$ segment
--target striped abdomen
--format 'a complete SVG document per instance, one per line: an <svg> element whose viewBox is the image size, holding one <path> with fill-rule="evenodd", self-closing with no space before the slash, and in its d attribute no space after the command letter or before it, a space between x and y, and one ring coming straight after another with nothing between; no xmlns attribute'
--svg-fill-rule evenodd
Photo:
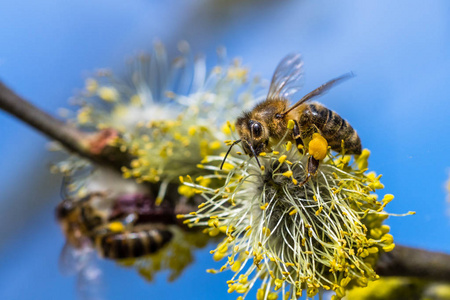
<svg viewBox="0 0 450 300"><path fill-rule="evenodd" d="M332 150L339 152L342 150L341 144L343 140L346 154L361 154L362 150L362 147L360 139L355 129L344 119L338 114L318 103L313 103L309 104L306 104L299 121L299 125L303 133L312 125L315 125L321 132L321 133L327 141Z"/></svg>
<svg viewBox="0 0 450 300"><path fill-rule="evenodd" d="M97 250L101 256L112 259L117 259L136 258L154 253L160 249L171 240L173 234L168 230L156 228L145 228L139 229L137 228L131 231L117 232L110 232L96 236L95 243Z"/></svg>

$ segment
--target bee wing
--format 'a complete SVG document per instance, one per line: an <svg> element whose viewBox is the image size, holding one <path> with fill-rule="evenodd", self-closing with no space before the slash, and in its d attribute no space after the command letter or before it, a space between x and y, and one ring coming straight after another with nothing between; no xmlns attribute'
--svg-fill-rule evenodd
<svg viewBox="0 0 450 300"><path fill-rule="evenodd" d="M303 62L299 53L294 53L288 55L280 62L275 71L272 79L268 95L268 98L289 98L291 95L296 93L302 86L300 80L303 74Z"/></svg>
<svg viewBox="0 0 450 300"><path fill-rule="evenodd" d="M59 260L59 269L62 274L68 276L77 275L77 292L80 299L87 300L98 300L103 299L102 280L102 272L96 262L96 254L95 250L87 246L80 249L75 248L66 242L61 252Z"/></svg>
<svg viewBox="0 0 450 300"><path fill-rule="evenodd" d="M59 265L59 271L64 275L73 275L78 273L82 269L86 266L87 258L93 250L89 248L85 247L80 249L74 248L70 243L66 242L60 254L58 265Z"/></svg>
<svg viewBox="0 0 450 300"><path fill-rule="evenodd" d="M325 93L331 88L337 84L342 82L343 81L353 77L355 75L351 72L350 72L333 79L327 82L309 93L303 97L296 103L287 110L282 114L286 114L299 106L304 103L324 94Z"/></svg>
<svg viewBox="0 0 450 300"><path fill-rule="evenodd" d="M105 294L103 283L103 275L102 271L95 261L96 259L96 253L92 252L89 257L90 262L86 264L84 268L79 271L77 278L77 291L80 299L87 300L99 300L106 299Z"/></svg>

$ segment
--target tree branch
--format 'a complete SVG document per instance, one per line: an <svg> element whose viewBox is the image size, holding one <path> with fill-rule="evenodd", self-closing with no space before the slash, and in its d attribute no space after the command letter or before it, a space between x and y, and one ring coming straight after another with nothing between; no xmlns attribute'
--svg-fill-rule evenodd
<svg viewBox="0 0 450 300"><path fill-rule="evenodd" d="M90 160L95 163L112 168L120 172L121 166L128 166L132 158L130 154L121 152L115 147L108 146L108 139L115 137L118 133L112 129L108 129L92 134L82 132L75 128L68 125L44 112L17 95L0 81L0 108L21 120L37 130L43 133L62 144L68 150L74 152ZM398 246L391 252L382 254L378 262L376 270L379 275L384 276L395 276L416 277L425 278L429 280L444 281L450 282L450 255L402 246ZM182 212L186 213L185 208L178 211L174 210L173 214ZM174 199L180 195L175 194L170 197ZM172 189L168 189L176 192L176 188Z"/></svg>
<svg viewBox="0 0 450 300"><path fill-rule="evenodd" d="M377 264L376 272L381 276L397 276L416 277L429 280L450 282L450 255L445 253L433 252L425 250L403 246L396 245L393 251L381 255Z"/></svg>
<svg viewBox="0 0 450 300"><path fill-rule="evenodd" d="M0 108L21 120L50 138L57 141L65 147L68 151L76 153L96 163L120 171L121 166L128 166L132 158L128 153L124 153L114 147L108 146L108 141L117 136L118 132L113 129L106 129L94 134L85 133L57 119L41 110L18 95L0 81Z"/></svg>

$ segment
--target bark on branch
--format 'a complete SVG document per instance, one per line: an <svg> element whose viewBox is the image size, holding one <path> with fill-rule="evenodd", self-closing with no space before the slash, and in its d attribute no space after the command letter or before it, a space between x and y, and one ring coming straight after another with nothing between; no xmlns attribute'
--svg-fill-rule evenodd
<svg viewBox="0 0 450 300"><path fill-rule="evenodd" d="M18 95L4 84L0 80L0 109L4 110L49 137L49 138L58 142L68 150L88 159L95 163L120 171L121 166L128 166L132 157L127 153L120 152L117 148L111 147L107 145L107 141L118 134L112 129L103 130L95 134L85 133L61 121L41 110Z"/></svg>
<svg viewBox="0 0 450 300"><path fill-rule="evenodd" d="M377 264L377 273L381 276L399 276L416 277L430 280L450 282L450 255L443 253L429 251L420 249L397 245L393 251L382 254Z"/></svg>

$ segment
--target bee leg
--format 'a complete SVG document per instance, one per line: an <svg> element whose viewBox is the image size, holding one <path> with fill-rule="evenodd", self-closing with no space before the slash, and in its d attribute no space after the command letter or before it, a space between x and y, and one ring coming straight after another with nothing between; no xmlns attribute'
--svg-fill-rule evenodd
<svg viewBox="0 0 450 300"><path fill-rule="evenodd" d="M308 174L312 174L310 175L315 176L317 173L320 161L321 160L316 160L313 156L309 156L308 160L307 167Z"/></svg>
<svg viewBox="0 0 450 300"><path fill-rule="evenodd" d="M304 145L303 141L301 137L300 128L297 121L294 120L293 135L294 140L295 140L298 151L303 155L304 153Z"/></svg>
<svg viewBox="0 0 450 300"><path fill-rule="evenodd" d="M311 124L306 130L304 129L302 133L302 135L303 139L308 140L312 139L314 133L319 133L320 135L320 130L318 128L315 124Z"/></svg>
<svg viewBox="0 0 450 300"><path fill-rule="evenodd" d="M307 167L307 175L305 179L305 180L298 184L299 187L301 187L308 182L308 181L311 177L316 175L317 173L320 162L320 160L316 160L313 156L309 156L308 158Z"/></svg>

